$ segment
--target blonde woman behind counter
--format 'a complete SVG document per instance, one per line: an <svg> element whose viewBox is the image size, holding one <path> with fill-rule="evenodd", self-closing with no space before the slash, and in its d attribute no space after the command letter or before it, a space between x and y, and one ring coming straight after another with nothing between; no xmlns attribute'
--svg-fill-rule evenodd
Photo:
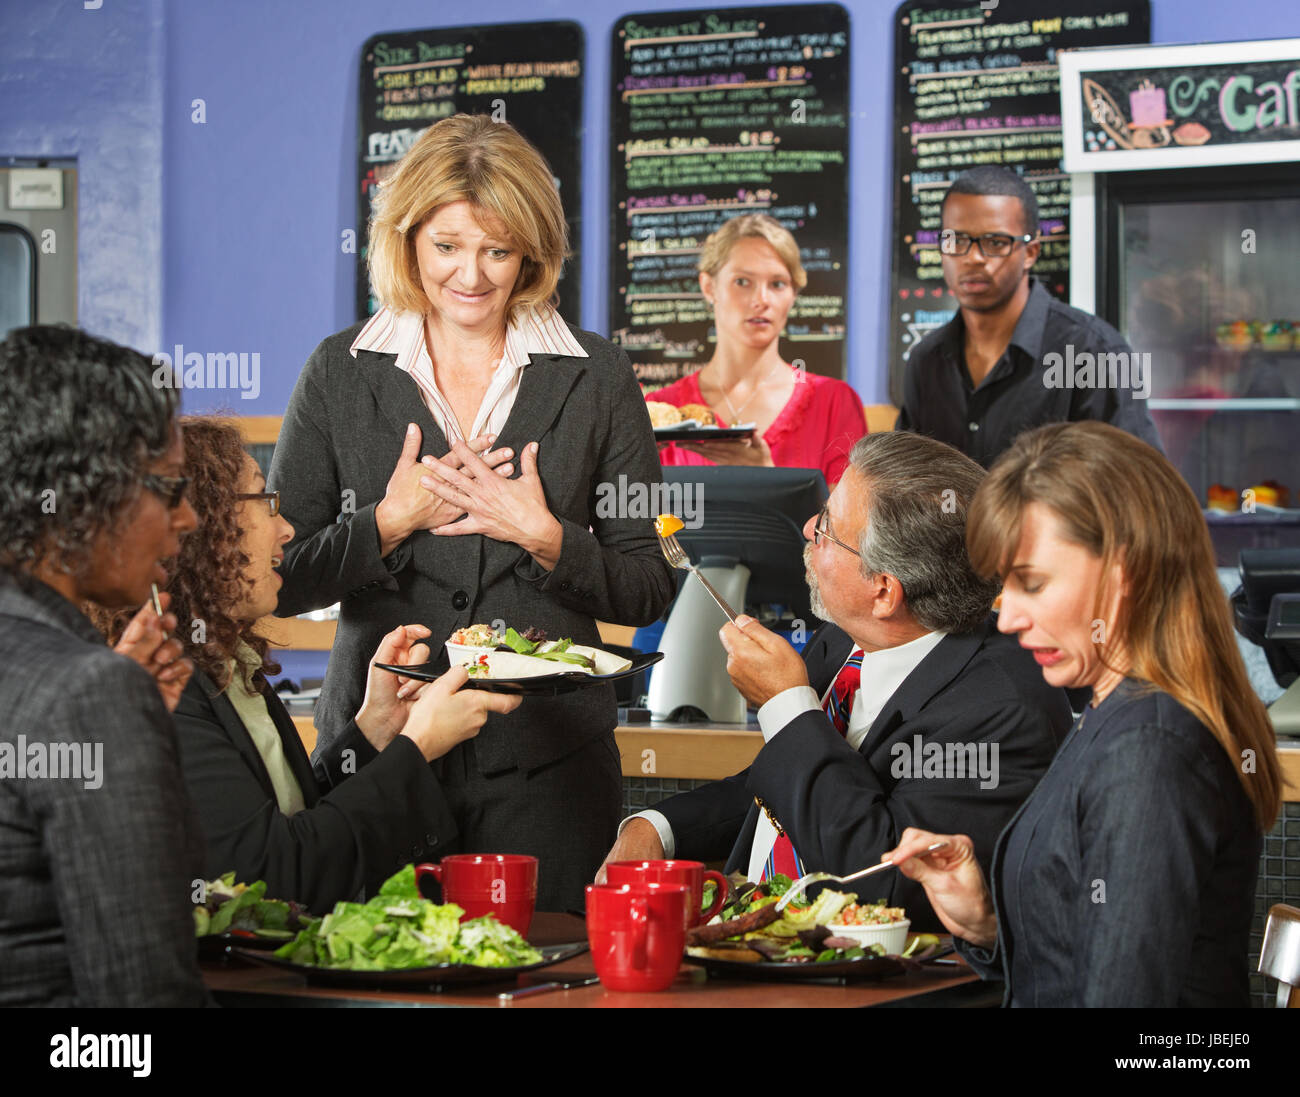
<svg viewBox="0 0 1300 1097"><path fill-rule="evenodd" d="M660 450L663 465L739 465L820 468L831 487L842 477L852 445L867 432L862 402L848 383L800 370L783 361L778 343L796 295L808 282L793 235L768 215L747 214L728 220L706 240L698 262L701 291L715 313L716 344L713 356L701 370L647 396L647 400L678 405L706 405L720 426L754 422L755 430L749 437L732 441L668 444Z"/></svg>

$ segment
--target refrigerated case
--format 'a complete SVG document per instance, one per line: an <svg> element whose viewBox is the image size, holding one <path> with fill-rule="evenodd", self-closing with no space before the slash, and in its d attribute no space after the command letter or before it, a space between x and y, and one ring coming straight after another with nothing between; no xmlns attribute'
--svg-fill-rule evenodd
<svg viewBox="0 0 1300 1097"><path fill-rule="evenodd" d="M1152 379L1149 406L1166 452L1206 507L1221 564L1235 565L1240 548L1300 544L1300 173L1295 165L1259 165L1165 172L1117 173L1100 177L1097 188L1099 313L1116 325L1137 353L1149 353Z"/></svg>
<svg viewBox="0 0 1300 1097"><path fill-rule="evenodd" d="M1236 566L1241 548L1300 546L1300 164L1300 126L1286 114L1286 91L1300 83L1300 39L1282 41L1084 51L1062 56L1062 107L1067 169L1071 170L1073 231L1071 303L1110 320L1150 365L1149 406L1164 448L1203 504L1221 566ZM1259 104L1273 103L1276 84L1278 126ZM1269 126L1251 129L1244 122L1250 117Z"/></svg>

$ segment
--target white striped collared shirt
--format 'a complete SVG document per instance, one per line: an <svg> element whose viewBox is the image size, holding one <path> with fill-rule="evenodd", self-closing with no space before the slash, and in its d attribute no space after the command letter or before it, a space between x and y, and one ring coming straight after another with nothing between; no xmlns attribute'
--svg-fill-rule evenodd
<svg viewBox="0 0 1300 1097"><path fill-rule="evenodd" d="M424 316L413 311L396 312L384 306L368 321L349 348L354 359L359 349L397 355L395 366L412 375L434 420L450 444L487 433L500 434L517 398L523 371L533 354L554 354L584 358L588 357L558 313L551 309L526 311L507 325L504 350L468 435L462 434L456 415L438 387L424 337Z"/></svg>

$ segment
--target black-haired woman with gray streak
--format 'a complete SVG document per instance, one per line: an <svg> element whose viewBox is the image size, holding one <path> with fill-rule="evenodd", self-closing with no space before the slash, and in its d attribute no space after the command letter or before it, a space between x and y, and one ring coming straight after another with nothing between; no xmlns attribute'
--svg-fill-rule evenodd
<svg viewBox="0 0 1300 1097"><path fill-rule="evenodd" d="M79 607L140 605L167 577L161 561L174 555L197 520L185 497L182 442L174 421L175 392L151 384L152 362L138 353L69 328L35 327L16 330L0 345L0 581L0 813L0 1005L203 1005L208 1000L197 968L190 896L203 864L202 841L180 772L172 723L154 676L110 648ZM154 614L155 649L162 629Z"/></svg>

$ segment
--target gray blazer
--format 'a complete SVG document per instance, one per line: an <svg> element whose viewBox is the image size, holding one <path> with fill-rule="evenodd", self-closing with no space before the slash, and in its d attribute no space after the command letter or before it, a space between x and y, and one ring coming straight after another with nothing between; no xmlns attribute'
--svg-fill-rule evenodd
<svg viewBox="0 0 1300 1097"><path fill-rule="evenodd" d="M10 760L0 766L0 1006L198 1006L208 1002L197 964L191 894L203 868L203 841L180 773L173 725L151 678L136 664L110 650L92 624L57 591L32 579L20 585L0 574L0 753ZM43 777L11 772L8 766L20 746L26 763L43 754L50 761ZM81 778L51 775L56 754L50 747L60 747L59 773L71 774L71 755L79 755Z"/></svg>
<svg viewBox="0 0 1300 1097"><path fill-rule="evenodd" d="M408 422L421 427L424 453L442 457L449 449L408 374L394 367L395 355L348 350L362 324L324 339L305 365L290 400L270 471L270 489L282 491L283 513L298 532L286 549L278 614L291 615L341 602L339 626L316 716L319 755L341 734L362 704L367 666L384 634L401 623L428 625L435 659L446 658L439 646L459 627L501 620L521 630L532 625L582 644L599 644L596 620L642 626L657 619L673 596L673 575L658 549L645 492L629 494L627 486L658 484L663 476L642 395L624 351L591 333L572 329L589 358L536 354L524 371L514 407L496 443L517 451L536 440L548 506L563 526L562 555L553 573L540 568L520 547L476 535L449 538L416 531L387 557L381 557L374 515L399 456ZM491 715L473 746L482 773L539 768L612 731L616 718L614 690L605 685L554 698L528 699L511 715ZM608 497L622 502L614 508L596 505Z"/></svg>

